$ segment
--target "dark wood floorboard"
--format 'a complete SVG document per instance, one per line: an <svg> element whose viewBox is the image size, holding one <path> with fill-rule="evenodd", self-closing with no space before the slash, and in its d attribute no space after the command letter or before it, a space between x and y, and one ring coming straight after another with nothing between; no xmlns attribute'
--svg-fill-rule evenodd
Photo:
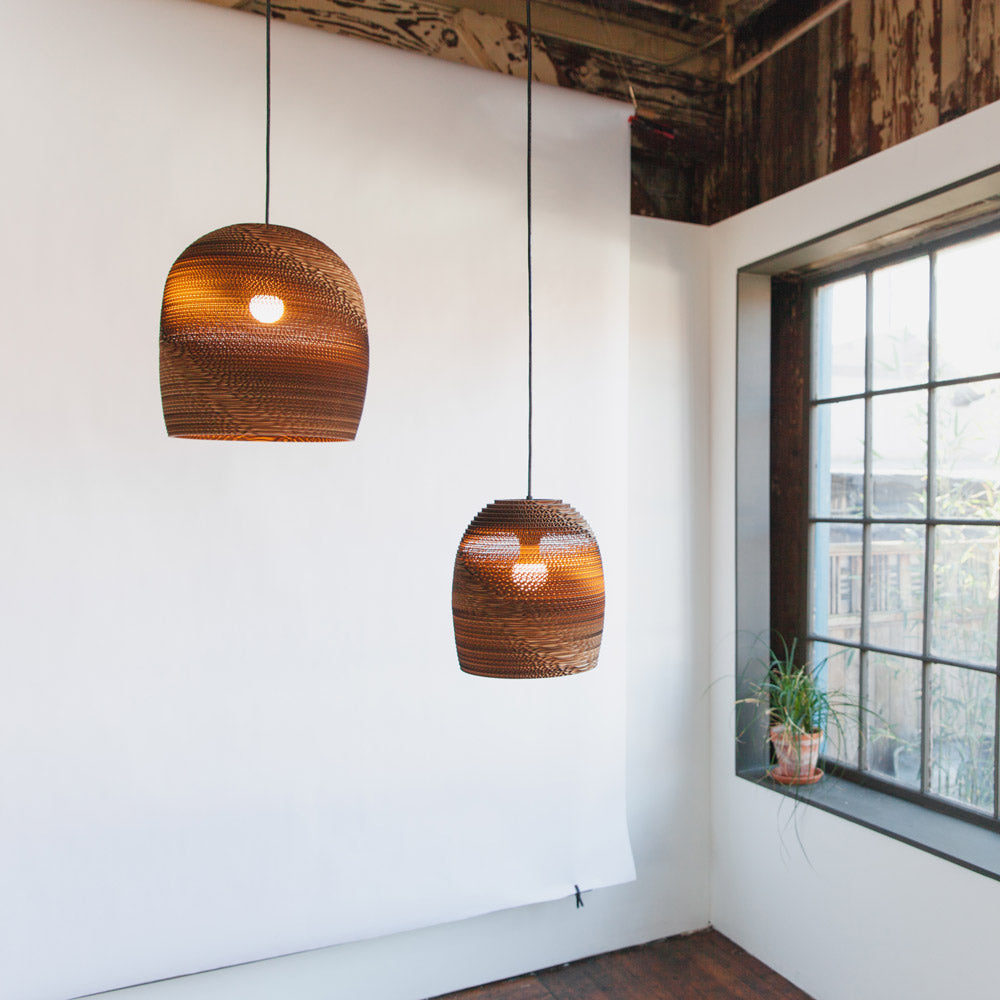
<svg viewBox="0 0 1000 1000"><path fill-rule="evenodd" d="M563 966L542 970L533 974L448 995L436 1000L811 1000L807 995L715 930L709 929L585 959Z"/></svg>

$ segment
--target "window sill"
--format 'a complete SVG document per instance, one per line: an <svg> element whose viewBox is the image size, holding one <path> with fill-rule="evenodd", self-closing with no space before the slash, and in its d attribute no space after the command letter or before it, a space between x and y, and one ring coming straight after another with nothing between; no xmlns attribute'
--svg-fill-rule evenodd
<svg viewBox="0 0 1000 1000"><path fill-rule="evenodd" d="M1000 835L993 831L829 774L814 785L793 787L781 785L768 778L764 769L747 769L737 770L737 776L772 791L808 804L993 879L1000 880Z"/></svg>

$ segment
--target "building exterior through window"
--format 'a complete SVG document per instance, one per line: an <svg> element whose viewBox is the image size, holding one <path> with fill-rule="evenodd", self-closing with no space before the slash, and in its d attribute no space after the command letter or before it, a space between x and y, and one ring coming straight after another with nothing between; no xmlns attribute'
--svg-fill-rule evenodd
<svg viewBox="0 0 1000 1000"><path fill-rule="evenodd" d="M852 772L986 819L998 820L998 573L1000 569L1000 320L996 284L1000 269L1000 232L945 242L818 280L810 292L809 483L807 619L810 660L821 665L829 690L847 705L845 726L829 732L824 756Z"/></svg>

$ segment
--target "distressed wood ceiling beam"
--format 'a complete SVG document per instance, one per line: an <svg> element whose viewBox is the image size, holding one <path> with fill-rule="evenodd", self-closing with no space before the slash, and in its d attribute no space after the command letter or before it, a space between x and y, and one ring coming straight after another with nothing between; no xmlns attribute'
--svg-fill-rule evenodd
<svg viewBox="0 0 1000 1000"><path fill-rule="evenodd" d="M848 4L851 0L830 0L823 7L805 18L774 41L770 42L759 52L738 66L728 66L726 74L727 83L732 84L815 27L827 18Z"/></svg>
<svg viewBox="0 0 1000 1000"><path fill-rule="evenodd" d="M686 33L644 20L627 17L594 7L587 10L577 3L560 0L532 0L533 32L544 38L551 38L629 59L634 59L667 68L684 60L686 73L715 78L719 71L717 60L700 52L698 40ZM458 0L433 0L450 10L459 11L470 8L520 26L524 24L524 3L520 0L473 0L465 4Z"/></svg>
<svg viewBox="0 0 1000 1000"><path fill-rule="evenodd" d="M500 35L510 33L510 24L523 29L524 0L330 0L312 0L308 2L272 2L272 13L289 21L376 40L411 50L424 51L435 36L443 36L444 45L453 47L452 23L477 23L481 30L487 25L481 18L494 18ZM706 39L665 26L571 0L532 0L533 29L536 36L608 54L622 61L634 60L666 69L683 62L685 73L716 81L721 75L720 53L701 50ZM265 0L204 0L215 5L263 14ZM448 57L446 53L436 50L429 54Z"/></svg>
<svg viewBox="0 0 1000 1000"><path fill-rule="evenodd" d="M755 17L762 12L775 4L777 0L736 0L736 2L727 4L726 9L726 14L730 23L739 26Z"/></svg>
<svg viewBox="0 0 1000 1000"><path fill-rule="evenodd" d="M534 29L541 33L579 44L657 62L670 61L697 48L697 39L692 39L690 32L671 27L661 17L654 21L629 16L613 8L602 7L594 0L532 0L532 19ZM493 15L520 25L525 23L525 0L432 0L448 8L457 10L466 8ZM637 5L688 17L677 5L666 0L641 0Z"/></svg>
<svg viewBox="0 0 1000 1000"><path fill-rule="evenodd" d="M724 21L720 7L717 13L701 11L691 4L684 4L668 0L628 0L633 6L671 15L717 31L723 27ZM712 4L713 11L717 8Z"/></svg>
<svg viewBox="0 0 1000 1000"><path fill-rule="evenodd" d="M734 0L662 0L690 17L713 22L713 27L724 20L727 8ZM625 2L642 2L642 0L625 0ZM610 0L611 3L617 0Z"/></svg>

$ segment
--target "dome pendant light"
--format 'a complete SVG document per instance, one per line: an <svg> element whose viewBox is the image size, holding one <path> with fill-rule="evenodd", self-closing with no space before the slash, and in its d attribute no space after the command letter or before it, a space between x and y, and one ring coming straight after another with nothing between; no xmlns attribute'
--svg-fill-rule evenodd
<svg viewBox="0 0 1000 1000"><path fill-rule="evenodd" d="M363 299L356 279L342 259L323 243L302 231L269 223L270 157L270 53L271 3L266 1L267 80L265 222L231 225L204 235L182 252L169 272L164 289L160 333L160 379L163 410L168 436L242 440L327 441L353 440L363 411L368 376L368 337Z"/></svg>
<svg viewBox="0 0 1000 1000"><path fill-rule="evenodd" d="M459 545L454 568L452 602L456 648L461 669L467 673L498 678L554 677L583 672L596 666L602 637L604 612L604 578L598 542L582 515L560 500L531 498L533 363L531 220L532 53L531 6L527 0L526 22L528 79L527 89L528 461L526 499L498 500L484 508L469 525Z"/></svg>

